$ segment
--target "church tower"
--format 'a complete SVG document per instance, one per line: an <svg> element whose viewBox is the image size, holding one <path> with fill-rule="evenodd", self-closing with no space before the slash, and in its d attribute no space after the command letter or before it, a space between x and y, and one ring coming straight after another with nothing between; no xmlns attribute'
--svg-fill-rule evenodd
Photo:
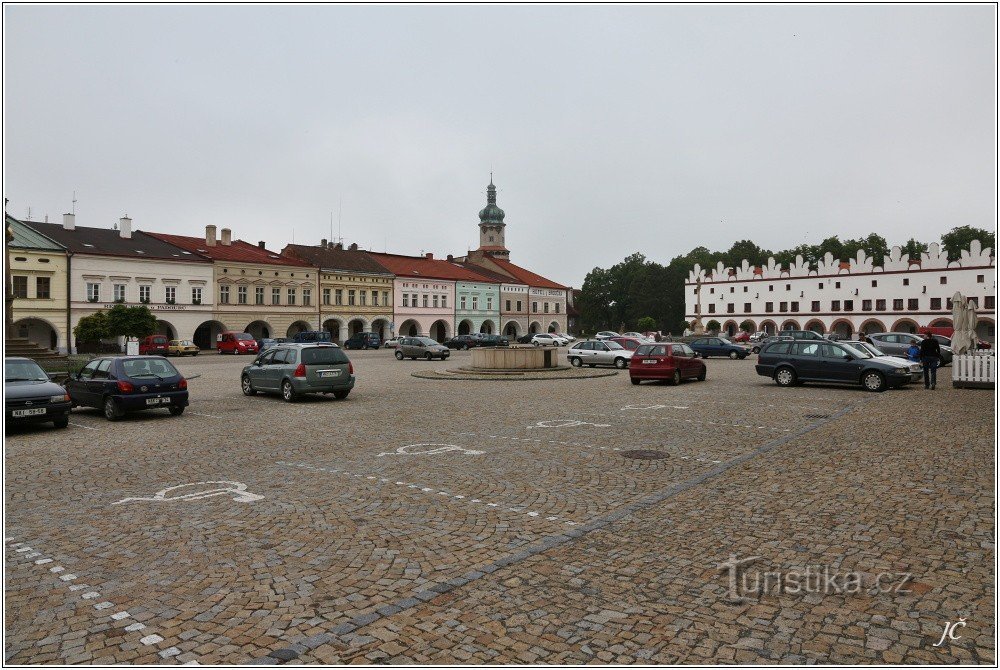
<svg viewBox="0 0 1000 670"><path fill-rule="evenodd" d="M509 259L510 252L505 245L505 234L504 211L496 205L496 187L494 186L491 172L491 179L487 189L487 206L479 212L480 246L478 250L503 259Z"/></svg>

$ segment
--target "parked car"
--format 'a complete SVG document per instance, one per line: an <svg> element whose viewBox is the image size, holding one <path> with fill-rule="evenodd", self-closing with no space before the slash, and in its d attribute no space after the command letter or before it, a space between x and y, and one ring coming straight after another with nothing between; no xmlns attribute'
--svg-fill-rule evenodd
<svg viewBox="0 0 1000 670"><path fill-rule="evenodd" d="M916 364L906 364L889 359L873 356L868 350L848 344L825 341L777 340L765 346L757 359L756 370L759 375L770 377L780 386L790 386L809 381L829 383L859 384L868 391L878 392L922 380L920 366Z"/></svg>
<svg viewBox="0 0 1000 670"><path fill-rule="evenodd" d="M398 347L399 342L400 338L398 337L391 337L384 342L383 346L386 348L392 348L394 349Z"/></svg>
<svg viewBox="0 0 1000 670"><path fill-rule="evenodd" d="M200 348L190 340L170 340L167 350L167 355L174 356L184 356L188 355L197 356L200 352Z"/></svg>
<svg viewBox="0 0 1000 670"><path fill-rule="evenodd" d="M627 368L633 356L633 352L624 348L616 342L607 340L588 340L574 343L567 352L567 358L573 367L604 365L612 365L620 369Z"/></svg>
<svg viewBox="0 0 1000 670"><path fill-rule="evenodd" d="M887 354L879 349L875 346L867 342L859 340L842 340L840 342L864 349L876 357L881 357L900 364L906 364L911 367L915 362L904 356L903 357Z"/></svg>
<svg viewBox="0 0 1000 670"><path fill-rule="evenodd" d="M555 333L555 334L564 339L568 342L572 342L576 341L577 337L564 333Z"/></svg>
<svg viewBox="0 0 1000 670"><path fill-rule="evenodd" d="M932 337L938 341L940 345L948 347L954 353L952 346L952 341L951 337L935 333L930 333ZM991 349L991 344L982 340L977 338L976 341L976 349Z"/></svg>
<svg viewBox="0 0 1000 670"><path fill-rule="evenodd" d="M840 333L832 332L826 335L826 339L830 341L853 341L850 335L845 335Z"/></svg>
<svg viewBox="0 0 1000 670"><path fill-rule="evenodd" d="M217 337L217 351L221 354L227 353L234 354L257 354L259 350L256 340L248 333L241 333L230 331L221 332Z"/></svg>
<svg viewBox="0 0 1000 670"><path fill-rule="evenodd" d="M765 331L757 331L751 335L749 339L750 342L757 342L767 338L769 334Z"/></svg>
<svg viewBox="0 0 1000 670"><path fill-rule="evenodd" d="M263 338L257 341L259 352L263 352L274 347L288 342L288 338Z"/></svg>
<svg viewBox="0 0 1000 670"><path fill-rule="evenodd" d="M427 360L431 360L437 358L444 360L448 358L450 354L450 349L430 338L426 337L405 337L400 339L400 343L395 352L395 357L399 360L406 358L410 358L414 360L418 358L423 358Z"/></svg>
<svg viewBox="0 0 1000 670"><path fill-rule="evenodd" d="M450 349L465 350L479 346L482 346L482 340L477 336L470 334L466 334L464 335L458 335L444 342L443 344Z"/></svg>
<svg viewBox="0 0 1000 670"><path fill-rule="evenodd" d="M347 339L343 344L343 349L378 349L381 345L381 339L378 334L371 332L359 332Z"/></svg>
<svg viewBox="0 0 1000 670"><path fill-rule="evenodd" d="M745 343L750 341L750 333L746 331L741 331L729 339L734 342L739 343Z"/></svg>
<svg viewBox="0 0 1000 670"><path fill-rule="evenodd" d="M906 358L909 347L913 344L919 345L924 338L923 336L902 332L892 332L888 333L875 333L868 336L874 346L887 354ZM952 363L953 353L950 347L941 345L941 367Z"/></svg>
<svg viewBox="0 0 1000 670"><path fill-rule="evenodd" d="M569 343L562 338L558 337L551 333L536 333L529 342L535 346L564 346Z"/></svg>
<svg viewBox="0 0 1000 670"><path fill-rule="evenodd" d="M528 333L521 336L516 339L517 343L522 344L528 344L532 343L532 340L535 334L533 333Z"/></svg>
<svg viewBox="0 0 1000 670"><path fill-rule="evenodd" d="M509 342L508 338L500 335L492 334L483 334L480 338L480 342L479 346L486 347L505 347L509 346Z"/></svg>
<svg viewBox="0 0 1000 670"><path fill-rule="evenodd" d="M640 339L641 340L646 338L642 333L640 333L633 331L622 333L621 337Z"/></svg>
<svg viewBox="0 0 1000 670"><path fill-rule="evenodd" d="M813 331L805 330L782 330L777 333L777 336L787 338L798 340L823 340L827 339L822 335Z"/></svg>
<svg viewBox="0 0 1000 670"><path fill-rule="evenodd" d="M675 343L671 344L643 344L635 350L629 366L630 383L637 385L643 380L669 379L673 385L678 385L684 379L706 380L707 366L695 356L694 350L684 343Z"/></svg>
<svg viewBox="0 0 1000 670"><path fill-rule="evenodd" d="M621 335L614 331L601 331L595 334L595 339L599 340L603 340L610 339L616 337L620 337Z"/></svg>
<svg viewBox="0 0 1000 670"><path fill-rule="evenodd" d="M703 337L695 340L689 343L690 348L694 350L699 356L706 358L713 356L726 356L733 360L746 358L752 350L743 346L734 344L726 338L722 337Z"/></svg>
<svg viewBox="0 0 1000 670"><path fill-rule="evenodd" d="M249 365L245 366L241 374L241 388L244 395L253 396L258 392L279 393L286 402L294 402L300 395L312 393L333 394L336 399L346 399L355 384L354 366L340 347L332 343L286 343L274 347L262 353Z"/></svg>
<svg viewBox="0 0 1000 670"><path fill-rule="evenodd" d="M645 338L641 338L641 339L629 336L623 336L621 337L617 337L606 341L612 341L617 343L629 351L636 351L639 346L649 343Z"/></svg>
<svg viewBox="0 0 1000 670"><path fill-rule="evenodd" d="M291 341L293 343L331 343L332 341L330 332L322 330L317 331L302 331L297 333L292 336Z"/></svg>
<svg viewBox="0 0 1000 670"><path fill-rule="evenodd" d="M114 356L97 358L91 361L79 372L70 376L66 383L66 388L74 405L101 409L108 420L115 421L128 412L166 407L173 416L180 416L189 402L187 381L169 360L159 356Z"/></svg>
<svg viewBox="0 0 1000 670"><path fill-rule="evenodd" d="M153 335L143 338L139 343L139 355L168 355L170 342L166 336L162 335Z"/></svg>
<svg viewBox="0 0 1000 670"><path fill-rule="evenodd" d="M32 359L23 357L5 357L5 418L8 425L52 422L55 428L67 428L71 406L71 399L64 387L52 382L46 372Z"/></svg>

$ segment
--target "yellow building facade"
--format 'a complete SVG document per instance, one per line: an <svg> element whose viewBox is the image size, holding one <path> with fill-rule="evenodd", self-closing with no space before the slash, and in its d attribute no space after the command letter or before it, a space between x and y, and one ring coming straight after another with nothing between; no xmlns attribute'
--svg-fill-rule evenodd
<svg viewBox="0 0 1000 670"><path fill-rule="evenodd" d="M9 259L14 295L12 308L14 331L11 335L28 339L42 347L66 353L67 343L72 341L70 314L68 304L69 259L65 248L17 220L7 216L4 221L14 236L9 245Z"/></svg>

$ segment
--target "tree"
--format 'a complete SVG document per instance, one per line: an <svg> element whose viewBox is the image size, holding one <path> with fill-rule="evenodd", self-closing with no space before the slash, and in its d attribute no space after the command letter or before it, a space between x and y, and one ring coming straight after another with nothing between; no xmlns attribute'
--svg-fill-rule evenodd
<svg viewBox="0 0 1000 670"><path fill-rule="evenodd" d="M942 247L947 251L948 261L960 260L962 250L968 250L973 240L979 240L983 248L990 248L995 250L996 233L966 225L957 227L941 236Z"/></svg>
<svg viewBox="0 0 1000 670"><path fill-rule="evenodd" d="M657 320L651 317L648 316L638 319L637 324L637 328L639 332L647 332L656 330Z"/></svg>
<svg viewBox="0 0 1000 670"><path fill-rule="evenodd" d="M928 248L928 244L917 241L915 238L911 238L906 244L901 247L901 251L903 254L907 254L910 260L919 260L922 258L922 254L926 252Z"/></svg>
<svg viewBox="0 0 1000 670"><path fill-rule="evenodd" d="M717 320L713 319L708 321L705 327L707 331L714 333L718 333L721 329L721 324Z"/></svg>
<svg viewBox="0 0 1000 670"><path fill-rule="evenodd" d="M157 320L154 314L144 305L129 307L116 303L107 313L107 318L110 336L121 336L143 338L156 332L157 326Z"/></svg>
<svg viewBox="0 0 1000 670"><path fill-rule="evenodd" d="M112 337L109 325L107 314L102 311L98 311L93 315L82 317L73 329L73 334L78 342L95 342Z"/></svg>
<svg viewBox="0 0 1000 670"><path fill-rule="evenodd" d="M752 331L755 325L749 320L745 320L740 323L739 327L741 331L748 332L748 333Z"/></svg>

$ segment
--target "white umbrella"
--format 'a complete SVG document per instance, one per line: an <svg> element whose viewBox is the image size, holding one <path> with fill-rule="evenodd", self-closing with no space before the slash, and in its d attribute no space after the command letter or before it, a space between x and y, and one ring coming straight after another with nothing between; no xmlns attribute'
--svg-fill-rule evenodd
<svg viewBox="0 0 1000 670"><path fill-rule="evenodd" d="M953 324L954 329L951 346L954 353L959 354L963 353L971 347L973 340L968 336L969 308L964 297L957 291L952 298Z"/></svg>

